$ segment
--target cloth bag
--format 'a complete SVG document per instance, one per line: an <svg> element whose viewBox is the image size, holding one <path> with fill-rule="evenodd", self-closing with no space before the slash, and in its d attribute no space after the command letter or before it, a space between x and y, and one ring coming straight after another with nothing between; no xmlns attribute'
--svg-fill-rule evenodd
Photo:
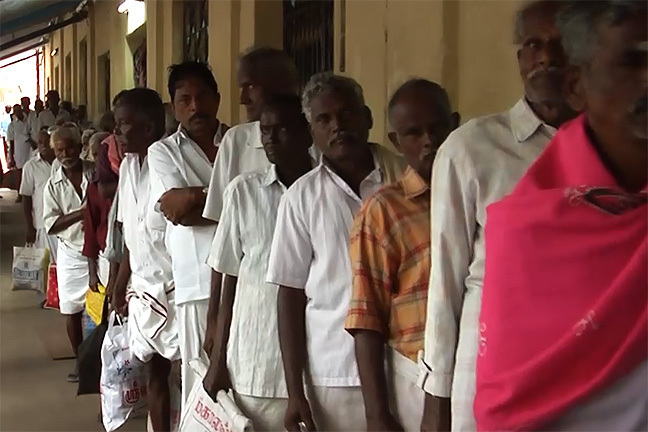
<svg viewBox="0 0 648 432"><path fill-rule="evenodd" d="M208 393L204 389L202 381L207 371L207 365L200 359L190 360L190 366L199 378L191 391L184 407L179 427L179 432L253 432L252 422L246 418L236 405L231 394L222 390L218 392L216 401L212 400Z"/></svg>
<svg viewBox="0 0 648 432"><path fill-rule="evenodd" d="M49 263L49 254L47 249L41 248L37 248L32 245L27 245L24 247L14 247L13 252L12 277L13 279L13 290L31 290L43 293L45 292L48 265Z"/></svg>
<svg viewBox="0 0 648 432"><path fill-rule="evenodd" d="M100 384L103 426L107 432L111 432L119 428L131 417L142 415L147 412L147 372L144 363L131 354L128 342L128 328L119 316L113 310L110 314L106 331L102 344L101 355L102 367Z"/></svg>
<svg viewBox="0 0 648 432"><path fill-rule="evenodd" d="M46 299L45 308L59 310L58 282L57 275L57 268L55 263L49 264L47 282Z"/></svg>
<svg viewBox="0 0 648 432"><path fill-rule="evenodd" d="M102 365L101 353L104 337L108 327L108 300L105 298L102 305L101 319L98 325L80 345L78 351L77 360L79 381L77 395L92 394L99 394Z"/></svg>

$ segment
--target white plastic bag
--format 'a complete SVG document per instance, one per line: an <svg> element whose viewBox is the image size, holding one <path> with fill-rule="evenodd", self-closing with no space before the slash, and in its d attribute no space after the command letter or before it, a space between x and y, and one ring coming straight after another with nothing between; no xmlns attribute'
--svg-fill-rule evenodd
<svg viewBox="0 0 648 432"><path fill-rule="evenodd" d="M100 384L103 425L107 432L112 432L124 424L129 418L147 413L147 371L144 364L131 354L128 343L128 329L124 322L113 311L110 315L106 332L103 342L101 353L102 367Z"/></svg>
<svg viewBox="0 0 648 432"><path fill-rule="evenodd" d="M37 248L32 245L27 245L24 247L13 247L13 254L12 275L13 281L13 290L32 290L44 293L48 274L49 254L47 249Z"/></svg>
<svg viewBox="0 0 648 432"><path fill-rule="evenodd" d="M204 389L202 379L206 375L207 367L200 359L190 361L190 366L200 378L190 393L182 414L179 428L179 432L253 432L253 427L251 421L245 417L235 403L231 395L222 390L218 392L217 401L213 401L209 395Z"/></svg>

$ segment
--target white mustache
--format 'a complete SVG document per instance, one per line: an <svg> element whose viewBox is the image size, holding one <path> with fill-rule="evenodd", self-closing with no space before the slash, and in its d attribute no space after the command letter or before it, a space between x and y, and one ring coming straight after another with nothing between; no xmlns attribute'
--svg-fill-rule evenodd
<svg viewBox="0 0 648 432"><path fill-rule="evenodd" d="M539 75L541 75L556 74L561 72L561 69L552 66L547 68L543 67L539 67L533 70L527 74L527 79L531 80L532 79Z"/></svg>

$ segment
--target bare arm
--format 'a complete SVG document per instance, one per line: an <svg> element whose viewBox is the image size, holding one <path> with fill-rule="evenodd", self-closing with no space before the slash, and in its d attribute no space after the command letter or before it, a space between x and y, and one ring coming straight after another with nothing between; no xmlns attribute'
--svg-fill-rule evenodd
<svg viewBox="0 0 648 432"><path fill-rule="evenodd" d="M113 290L112 303L114 309L121 314L125 315L127 310L126 293L127 286L131 275L131 271L129 257L129 252L125 244L123 254L115 281L115 285Z"/></svg>
<svg viewBox="0 0 648 432"><path fill-rule="evenodd" d="M34 243L36 235L36 230L33 223L33 205L32 196L27 195L23 195L23 210L26 222L26 243Z"/></svg>
<svg viewBox="0 0 648 432"><path fill-rule="evenodd" d="M58 218L51 227L48 232L50 235L58 233L83 220L84 216L84 210L83 208L59 217Z"/></svg>
<svg viewBox="0 0 648 432"><path fill-rule="evenodd" d="M424 411L424 420L422 423L422 432L437 432L450 431L451 421L451 406L449 398L441 398L427 393L425 394Z"/></svg>
<svg viewBox="0 0 648 432"><path fill-rule="evenodd" d="M303 290L295 289L281 285L278 296L278 318L279 336L289 397L304 397L303 374L306 365L307 357L305 322L306 297Z"/></svg>
<svg viewBox="0 0 648 432"><path fill-rule="evenodd" d="M212 270L211 285L210 298L207 316L207 325L205 338L205 342L203 347L206 353L210 356L212 351L216 334L217 319L221 297L222 273Z"/></svg>

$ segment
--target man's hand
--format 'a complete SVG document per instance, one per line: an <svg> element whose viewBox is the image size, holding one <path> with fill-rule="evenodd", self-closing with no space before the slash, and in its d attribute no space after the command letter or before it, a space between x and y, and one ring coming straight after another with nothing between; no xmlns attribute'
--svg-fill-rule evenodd
<svg viewBox="0 0 648 432"><path fill-rule="evenodd" d="M214 402L216 401L217 395L220 390L224 390L226 391L232 388L229 372L227 368L226 361L220 362L210 362L210 365L206 375L203 381L203 386Z"/></svg>
<svg viewBox="0 0 648 432"><path fill-rule="evenodd" d="M203 347L204 350L208 357L211 357L212 351L215 344L216 334L216 323L212 323L212 321L208 320Z"/></svg>
<svg viewBox="0 0 648 432"><path fill-rule="evenodd" d="M16 163L12 156L10 157L7 163L8 163L8 167L9 169L13 169L16 168Z"/></svg>
<svg viewBox="0 0 648 432"><path fill-rule="evenodd" d="M425 393L425 400L424 411L421 426L421 431L426 432L441 432L450 431L451 423L451 419L450 398L441 398Z"/></svg>
<svg viewBox="0 0 648 432"><path fill-rule="evenodd" d="M367 431L389 432L396 431L402 431L404 430L400 423L395 419L391 413L387 412L379 418L367 417Z"/></svg>
<svg viewBox="0 0 648 432"><path fill-rule="evenodd" d="M34 244L36 240L36 229L33 227L28 227L26 233L26 244Z"/></svg>
<svg viewBox="0 0 648 432"><path fill-rule="evenodd" d="M100 281L97 272L97 262L93 259L88 259L89 275L89 287L92 292L98 293L99 291L98 285Z"/></svg>
<svg viewBox="0 0 648 432"><path fill-rule="evenodd" d="M203 198L202 188L184 188L182 189L172 189L164 193L159 200L161 210L165 217L171 222L176 225L181 223L182 220L186 217L196 204L198 202Z"/></svg>
<svg viewBox="0 0 648 432"><path fill-rule="evenodd" d="M123 316L128 316L128 304L126 301L126 289L117 289L117 288L112 291L111 304L112 308L118 313Z"/></svg>
<svg viewBox="0 0 648 432"><path fill-rule="evenodd" d="M289 397L287 410L286 411L284 421L284 426L287 431L292 432L300 432L300 428L299 423L303 423L308 431L316 431L315 425L313 420L310 406L305 396L303 394L298 397Z"/></svg>

